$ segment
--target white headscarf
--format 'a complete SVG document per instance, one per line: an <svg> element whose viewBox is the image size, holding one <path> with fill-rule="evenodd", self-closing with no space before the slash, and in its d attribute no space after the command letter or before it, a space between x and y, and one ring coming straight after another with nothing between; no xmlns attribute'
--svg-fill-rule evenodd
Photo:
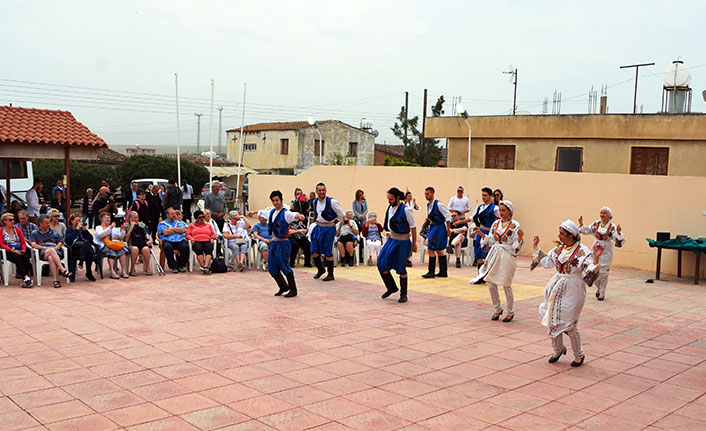
<svg viewBox="0 0 706 431"><path fill-rule="evenodd" d="M612 211L610 207L606 206L605 206L600 209L602 210L606 210L609 214L610 219L614 218L613 217Z"/></svg>
<svg viewBox="0 0 706 431"><path fill-rule="evenodd" d="M501 200L499 203L499 205L503 205L507 207L509 209L511 216L514 214L514 206L511 201L507 200Z"/></svg>
<svg viewBox="0 0 706 431"><path fill-rule="evenodd" d="M561 228L570 233L576 238L578 239L579 237L579 228L572 220L568 219L561 223L560 228Z"/></svg>

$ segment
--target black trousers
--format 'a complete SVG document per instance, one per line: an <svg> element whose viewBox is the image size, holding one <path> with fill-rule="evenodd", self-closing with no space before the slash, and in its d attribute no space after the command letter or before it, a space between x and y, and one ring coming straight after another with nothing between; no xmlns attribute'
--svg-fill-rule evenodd
<svg viewBox="0 0 706 431"><path fill-rule="evenodd" d="M184 240L179 242L162 241L162 246L169 269L185 268L189 259L189 244ZM175 260L174 253L175 250L179 252L178 260Z"/></svg>
<svg viewBox="0 0 706 431"><path fill-rule="evenodd" d="M86 272L88 273L92 272L91 270L91 266L94 260L95 250L92 244L88 242L85 242L81 245L72 245L70 251L68 261L69 271L74 274L76 274L77 261L82 261L87 263Z"/></svg>
<svg viewBox="0 0 706 431"><path fill-rule="evenodd" d="M218 227L220 232L224 231L223 230L224 225L225 221L224 218L222 218L218 219L214 217L214 219Z"/></svg>
<svg viewBox="0 0 706 431"><path fill-rule="evenodd" d="M192 215L191 208L193 201L192 199L184 199L182 204L183 210L183 220L186 221L191 221L192 219Z"/></svg>
<svg viewBox="0 0 706 431"><path fill-rule="evenodd" d="M156 239L157 230L159 223L160 216L159 213L152 213L151 216L150 223L148 227L153 241Z"/></svg>
<svg viewBox="0 0 706 431"><path fill-rule="evenodd" d="M23 278L30 274L31 267L30 258L30 251L28 248L23 254L19 255L13 252L6 251L6 253L8 260L16 265L17 271L19 275ZM10 275L6 274L4 275L7 277Z"/></svg>
<svg viewBox="0 0 706 431"><path fill-rule="evenodd" d="M291 245L290 262L290 266L294 266L295 264L299 249L301 248L304 254L305 261L305 265L311 265L310 248L310 242L305 235L297 235L295 236L290 236L289 239Z"/></svg>

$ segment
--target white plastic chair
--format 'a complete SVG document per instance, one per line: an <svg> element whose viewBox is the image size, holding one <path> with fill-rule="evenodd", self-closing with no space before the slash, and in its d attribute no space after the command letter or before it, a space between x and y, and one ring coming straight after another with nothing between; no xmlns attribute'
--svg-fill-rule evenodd
<svg viewBox="0 0 706 431"><path fill-rule="evenodd" d="M191 241L188 241L189 245L189 272L193 272L193 270L196 264L196 254L193 252L192 243ZM213 245L212 258L215 259L217 255L217 246L218 242L217 239Z"/></svg>
<svg viewBox="0 0 706 431"><path fill-rule="evenodd" d="M15 271L15 266L7 258L7 253L5 249L0 249L2 261L2 266L1 264L2 272L2 276L5 286L9 286L9 279L14 275Z"/></svg>
<svg viewBox="0 0 706 431"><path fill-rule="evenodd" d="M359 259L359 255L358 244L361 240L364 241L363 237L357 234L356 239L357 243L354 244L354 266L359 266L360 262ZM334 261L336 265L340 264L340 255L338 249L338 237L333 246Z"/></svg>
<svg viewBox="0 0 706 431"><path fill-rule="evenodd" d="M40 259L39 253L39 249L32 248L32 257L36 280L37 285L40 286L42 285L42 270L44 266L49 266L50 264L48 261ZM62 246L63 256L61 262L64 268L68 268L68 249L64 246ZM69 278L66 278L67 285L70 281Z"/></svg>
<svg viewBox="0 0 706 431"><path fill-rule="evenodd" d="M233 255L231 250L227 245L230 240L224 239L223 241L224 255L224 259L227 265L230 265L231 259L234 259L234 255ZM246 239L247 248L245 253L246 257L246 265L248 268L252 268L251 248L252 242L250 239Z"/></svg>
<svg viewBox="0 0 706 431"><path fill-rule="evenodd" d="M267 268L267 263L261 262L262 258L262 254L259 247L260 240L253 238L251 241L251 245L250 247L253 251L253 259L258 270L262 268Z"/></svg>

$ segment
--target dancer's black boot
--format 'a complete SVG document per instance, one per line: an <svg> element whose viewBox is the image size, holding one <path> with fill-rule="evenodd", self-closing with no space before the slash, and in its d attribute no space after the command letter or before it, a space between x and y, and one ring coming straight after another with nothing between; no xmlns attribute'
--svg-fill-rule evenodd
<svg viewBox="0 0 706 431"><path fill-rule="evenodd" d="M284 293L290 290L290 288L281 273L278 273L277 275L273 277L277 284L279 288L278 292L274 294L276 295L274 296L280 296Z"/></svg>
<svg viewBox="0 0 706 431"><path fill-rule="evenodd" d="M398 289L393 278L392 274L388 272L389 273L380 273L382 279L387 289L385 293L383 293L381 297L384 299L388 297L394 293L398 291Z"/></svg>
<svg viewBox="0 0 706 431"><path fill-rule="evenodd" d="M447 270L447 255L443 255L438 257L439 261L439 273L436 274L436 277L441 277L443 278L448 277Z"/></svg>
<svg viewBox="0 0 706 431"><path fill-rule="evenodd" d="M423 278L434 278L435 276L436 262L436 256L431 256L429 257L428 268L428 272L422 275Z"/></svg>
<svg viewBox="0 0 706 431"><path fill-rule="evenodd" d="M312 258L317 269L318 270L316 274L313 278L315 279L319 279L326 271L323 264L322 260L322 256L318 256L316 257L312 257Z"/></svg>
<svg viewBox="0 0 706 431"><path fill-rule="evenodd" d="M398 301L400 303L408 302L407 301L407 294L408 278L406 277L401 277L400 280L400 297Z"/></svg>
<svg viewBox="0 0 706 431"><path fill-rule="evenodd" d="M288 287L289 287L289 291L284 297L288 298L297 296L297 291L296 282L294 276L294 272L292 272L286 275Z"/></svg>
<svg viewBox="0 0 706 431"><path fill-rule="evenodd" d="M335 261L326 259L326 265L328 274L327 275L323 280L324 281L330 281L334 280L334 262Z"/></svg>

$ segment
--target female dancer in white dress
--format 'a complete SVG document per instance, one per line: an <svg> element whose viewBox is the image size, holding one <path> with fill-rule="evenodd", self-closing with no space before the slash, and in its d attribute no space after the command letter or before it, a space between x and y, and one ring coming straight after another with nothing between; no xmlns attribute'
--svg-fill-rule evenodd
<svg viewBox="0 0 706 431"><path fill-rule="evenodd" d="M600 244L603 248L603 252L600 258L600 272L595 282L597 290L595 296L600 301L605 300L605 292L608 280L610 267L614 256L614 247L622 247L626 240L621 231L621 226L612 224L612 212L610 208L606 206L600 209L600 219L587 226L583 226L583 219L581 215L579 218L579 229L581 234L588 235L594 235L596 238L594 245Z"/></svg>
<svg viewBox="0 0 706 431"><path fill-rule="evenodd" d="M581 347L580 335L577 329L577 323L585 301L586 289L586 284L591 284L597 275L599 268L599 258L603 249L598 245L592 250L580 243L579 227L572 220L567 220L560 225L558 238L561 244L552 249L548 254L544 254L538 247L540 240L539 236L534 237L533 245L534 249L534 258L531 265L532 271L538 264L545 268L555 267L557 272L551 279L544 290L544 301L539 307L539 314L542 319L541 323L548 328L548 333L552 340L554 353L547 362L554 363L568 351L563 343L563 333L567 333L571 341L574 358L571 366L579 366L583 364L585 355ZM587 273L584 278L583 272Z"/></svg>
<svg viewBox="0 0 706 431"><path fill-rule="evenodd" d="M514 298L512 288L512 283L517 266L516 257L523 244L524 233L520 227L519 223L512 218L514 207L511 201L504 200L499 202L499 209L500 217L492 225L488 235L484 233L477 227L473 228L474 233L481 236L481 248L491 248L483 264L479 270L478 276L471 280L470 284L480 284L487 280L494 311L491 320L498 320L503 311L497 286L503 286L507 303L508 313L502 322L510 322L514 317Z"/></svg>

